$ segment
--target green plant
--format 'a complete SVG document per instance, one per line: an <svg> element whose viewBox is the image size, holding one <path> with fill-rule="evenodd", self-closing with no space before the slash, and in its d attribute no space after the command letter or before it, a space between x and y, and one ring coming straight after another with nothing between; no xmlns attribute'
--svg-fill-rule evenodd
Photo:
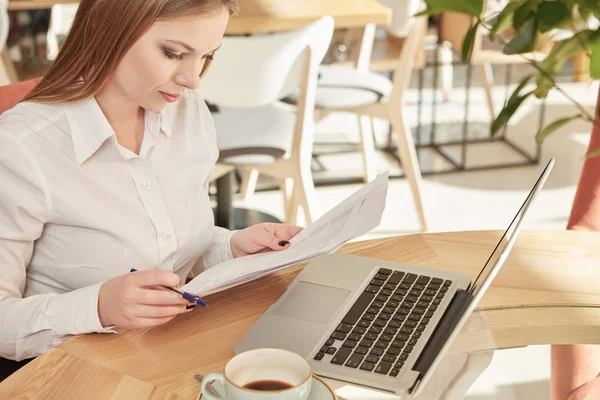
<svg viewBox="0 0 600 400"><path fill-rule="evenodd" d="M556 77L568 59L584 51L589 59L591 77L600 78L600 29L590 29L588 22L592 17L600 19L600 0L519 0L508 2L501 11L489 15L485 14L484 0L425 0L427 7L420 15L430 15L451 11L472 16L472 24L465 37L462 48L462 58L464 63L470 60L477 31L481 27L486 28L490 39L500 42L504 54L524 54L531 52L535 47L540 35L556 29L568 30L573 34L568 38L557 42L542 63L528 58L529 63L535 68L536 72L523 78L492 123L491 134L495 135L506 125L515 112L527 98L533 95L541 99L546 98L551 89L556 89L569 99L579 109L577 114L554 121L540 130L535 138L540 143L557 129L576 119L583 119L600 126L586 109L556 84ZM594 149L587 157L600 155L600 149ZM514 34L509 39L505 35L510 29Z"/></svg>

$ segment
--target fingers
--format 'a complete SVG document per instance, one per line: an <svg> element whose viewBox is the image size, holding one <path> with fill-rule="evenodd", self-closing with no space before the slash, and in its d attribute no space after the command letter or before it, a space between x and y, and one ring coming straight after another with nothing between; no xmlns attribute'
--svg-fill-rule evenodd
<svg viewBox="0 0 600 400"><path fill-rule="evenodd" d="M185 305L171 306L154 306L139 304L141 305L137 305L133 311L138 318L165 318L174 317L180 314L186 313L191 311L193 309L188 309Z"/></svg>
<svg viewBox="0 0 600 400"><path fill-rule="evenodd" d="M140 287L165 286L176 287L180 285L180 277L176 274L172 272L161 270L149 270L147 271L140 271L128 274L127 277L136 286Z"/></svg>
<svg viewBox="0 0 600 400"><path fill-rule="evenodd" d="M148 289L144 288L136 292L137 300L138 303L146 305L159 306L170 306L185 305L189 304L189 302L176 293L171 292L163 289Z"/></svg>

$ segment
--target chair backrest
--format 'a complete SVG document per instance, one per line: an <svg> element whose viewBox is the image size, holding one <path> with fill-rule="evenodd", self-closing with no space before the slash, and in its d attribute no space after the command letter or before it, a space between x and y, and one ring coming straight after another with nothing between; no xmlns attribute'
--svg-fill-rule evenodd
<svg viewBox="0 0 600 400"><path fill-rule="evenodd" d="M47 57L50 61L56 59L60 47L71 26L76 14L78 8L78 4L59 4L52 6L51 14L47 36Z"/></svg>
<svg viewBox="0 0 600 400"><path fill-rule="evenodd" d="M412 17L408 23L409 32L403 44L396 69L393 76L393 89L389 101L390 104L401 104L403 93L408 87L415 62L417 53L424 39L428 23L426 15L419 17Z"/></svg>
<svg viewBox="0 0 600 400"><path fill-rule="evenodd" d="M199 91L207 101L223 106L242 108L257 107L272 103L298 90L305 76L305 48L310 47L312 55L312 66L316 69L325 56L333 34L334 20L330 17L324 17L301 29L287 32L245 37L224 37L221 47L208 71L202 80Z"/></svg>
<svg viewBox="0 0 600 400"><path fill-rule="evenodd" d="M405 37L409 34L410 28L410 23L412 16L416 14L420 6L421 0L378 0L378 1L392 10L392 17L390 25L386 27L389 33L397 37Z"/></svg>
<svg viewBox="0 0 600 400"><path fill-rule="evenodd" d="M0 86L0 114L15 106L18 103L34 88L41 79L42 78L34 79L13 84L4 86Z"/></svg>
<svg viewBox="0 0 600 400"><path fill-rule="evenodd" d="M3 51L7 41L9 32L9 19L7 9L8 4L8 0L0 0L0 54Z"/></svg>

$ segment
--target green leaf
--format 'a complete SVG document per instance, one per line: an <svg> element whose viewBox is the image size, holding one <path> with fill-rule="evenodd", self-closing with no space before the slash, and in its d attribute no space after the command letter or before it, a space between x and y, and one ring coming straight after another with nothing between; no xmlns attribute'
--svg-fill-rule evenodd
<svg viewBox="0 0 600 400"><path fill-rule="evenodd" d="M484 0L424 0L427 5L427 10L432 10L428 14L434 13L438 13L448 11L453 11L467 14L475 16L480 16L483 10L484 6Z"/></svg>
<svg viewBox="0 0 600 400"><path fill-rule="evenodd" d="M546 1L539 5L537 12L538 24L540 32L544 33L556 27L565 20L570 17L570 11L565 3L554 1Z"/></svg>
<svg viewBox="0 0 600 400"><path fill-rule="evenodd" d="M600 78L600 40L594 42L589 46L591 51L590 64L590 73L593 78Z"/></svg>
<svg viewBox="0 0 600 400"><path fill-rule="evenodd" d="M523 89L530 81L532 79L533 75L530 74L523 78L519 84L515 89L508 100L507 103L508 104L516 100L516 99L520 94L520 93Z"/></svg>
<svg viewBox="0 0 600 400"><path fill-rule="evenodd" d="M569 122L573 120L578 119L583 117L580 113L572 116L559 119L553 122L539 131L536 136L536 141L541 144L548 136Z"/></svg>
<svg viewBox="0 0 600 400"><path fill-rule="evenodd" d="M462 50L462 59L463 63L467 63L470 60L472 53L474 42L478 28L481 22L482 21L478 21L470 27L463 41Z"/></svg>
<svg viewBox="0 0 600 400"><path fill-rule="evenodd" d="M513 22L513 16L515 11L521 4L516 2L512 2L507 4L505 8L500 12L492 22L492 26L490 30L489 35L492 40L496 37L497 34L502 32L511 26Z"/></svg>
<svg viewBox="0 0 600 400"><path fill-rule="evenodd" d="M524 2L518 3L520 5L514 13L513 20L513 26L515 30L519 30L524 24L527 20L534 16L536 6L533 1Z"/></svg>
<svg viewBox="0 0 600 400"><path fill-rule="evenodd" d="M533 50L535 44L536 34L536 23L534 18L531 18L512 40L508 43L506 45L502 51L506 54L520 54L530 52Z"/></svg>
<svg viewBox="0 0 600 400"><path fill-rule="evenodd" d="M532 90L524 95L515 97L515 92L511 98L511 99L501 111L494 121L491 128L491 134L493 135L497 134L500 129L508 123L510 119L526 98L527 99L533 92Z"/></svg>

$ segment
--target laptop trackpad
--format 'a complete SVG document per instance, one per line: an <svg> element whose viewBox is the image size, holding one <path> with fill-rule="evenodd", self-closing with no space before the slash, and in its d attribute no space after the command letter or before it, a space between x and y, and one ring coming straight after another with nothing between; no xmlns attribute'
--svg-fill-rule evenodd
<svg viewBox="0 0 600 400"><path fill-rule="evenodd" d="M296 284L292 290L275 308L272 313L274 315L321 324L327 323L347 297L350 291L343 289L300 281Z"/></svg>

